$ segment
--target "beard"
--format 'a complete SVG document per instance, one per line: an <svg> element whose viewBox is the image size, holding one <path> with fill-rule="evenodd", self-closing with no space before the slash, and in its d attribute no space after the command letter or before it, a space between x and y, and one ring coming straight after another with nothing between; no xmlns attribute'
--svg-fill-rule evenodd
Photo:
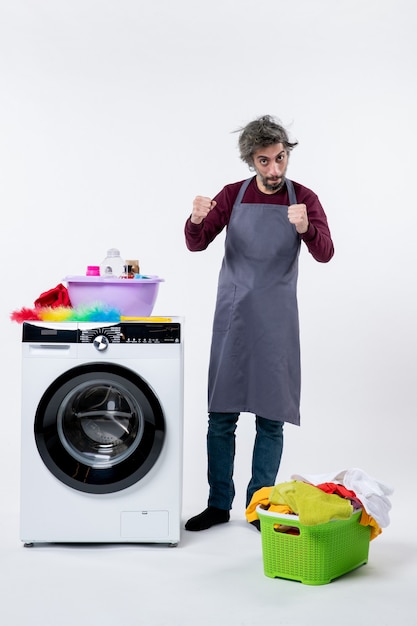
<svg viewBox="0 0 417 626"><path fill-rule="evenodd" d="M281 177L274 178L270 177L262 177L261 175L261 182L265 189L271 192L276 192L283 188L283 187L285 183L285 174Z"/></svg>

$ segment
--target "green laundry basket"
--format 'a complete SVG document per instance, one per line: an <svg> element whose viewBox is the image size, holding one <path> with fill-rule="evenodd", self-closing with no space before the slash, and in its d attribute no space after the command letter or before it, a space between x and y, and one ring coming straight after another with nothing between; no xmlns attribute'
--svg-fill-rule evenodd
<svg viewBox="0 0 417 626"><path fill-rule="evenodd" d="M279 514L265 510L258 506L256 510L260 521L264 570L266 576L274 578L284 578L298 581L310 585L321 585L329 583L334 579L368 562L371 527L360 525L361 511L356 512L347 520L336 520L323 524L308 526L302 525L296 515Z"/></svg>

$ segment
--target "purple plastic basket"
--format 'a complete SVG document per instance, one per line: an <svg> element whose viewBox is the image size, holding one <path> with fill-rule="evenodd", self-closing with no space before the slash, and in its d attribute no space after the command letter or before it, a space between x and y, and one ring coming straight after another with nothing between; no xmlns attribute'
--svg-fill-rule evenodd
<svg viewBox="0 0 417 626"><path fill-rule="evenodd" d="M122 316L132 317L137 316L146 317L151 315L157 298L160 283L164 280L156 276L145 278L124 279L118 278L109 278L90 276L67 276L64 280L67 284L69 298L74 308L85 305L104 305L118 310Z"/></svg>

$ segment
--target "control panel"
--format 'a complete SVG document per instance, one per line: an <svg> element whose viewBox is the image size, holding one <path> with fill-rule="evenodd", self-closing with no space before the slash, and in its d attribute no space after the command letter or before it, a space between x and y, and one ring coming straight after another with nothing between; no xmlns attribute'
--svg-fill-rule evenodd
<svg viewBox="0 0 417 626"><path fill-rule="evenodd" d="M40 324L32 324L24 321L23 325L22 342L53 343L94 343L99 350L110 344L176 344L181 342L181 325L177 322L124 322L100 326L75 323L70 329L67 325L54 324L49 327L47 321ZM100 343L104 347L98 347Z"/></svg>

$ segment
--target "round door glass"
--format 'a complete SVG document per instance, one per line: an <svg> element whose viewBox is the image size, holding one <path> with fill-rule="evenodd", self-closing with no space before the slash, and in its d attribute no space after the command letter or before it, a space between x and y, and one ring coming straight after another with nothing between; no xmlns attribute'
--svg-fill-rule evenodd
<svg viewBox="0 0 417 626"><path fill-rule="evenodd" d="M131 454L135 451L141 439L144 426L144 420L141 406L136 399L125 387L105 380L97 380L92 384L86 381L70 391L63 400L58 410L57 423L58 434L64 448L78 461L94 468L105 468L124 461Z"/></svg>

